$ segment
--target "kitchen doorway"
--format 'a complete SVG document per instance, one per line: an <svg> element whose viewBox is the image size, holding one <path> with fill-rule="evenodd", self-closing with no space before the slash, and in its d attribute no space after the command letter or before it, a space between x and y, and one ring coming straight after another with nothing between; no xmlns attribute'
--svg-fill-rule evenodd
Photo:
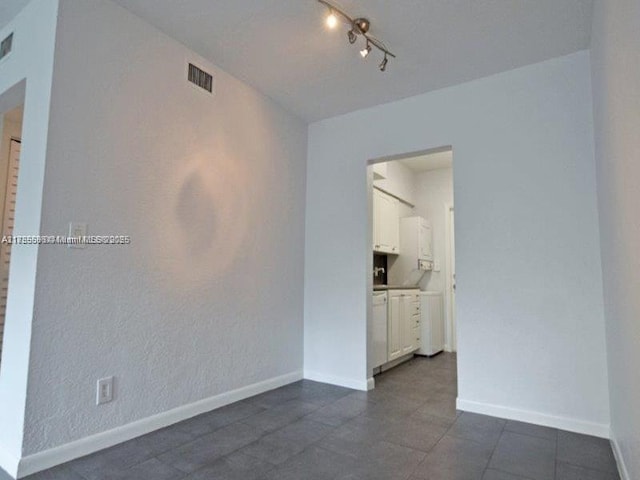
<svg viewBox="0 0 640 480"><path fill-rule="evenodd" d="M9 272L12 244L10 239L13 234L20 159L23 116L23 107L19 106L0 115L0 201L2 202L0 210L0 223L2 231L2 242L0 242L0 374L3 366L2 361L7 302L9 287Z"/></svg>
<svg viewBox="0 0 640 480"><path fill-rule="evenodd" d="M371 161L367 169L370 201L370 223L371 239L368 270L371 284L367 333L369 384L373 386L383 373L415 359L434 360L442 353L449 354L447 364L455 363L455 353L457 349L455 313L455 234L453 182L453 147L447 146L441 148L384 158Z"/></svg>

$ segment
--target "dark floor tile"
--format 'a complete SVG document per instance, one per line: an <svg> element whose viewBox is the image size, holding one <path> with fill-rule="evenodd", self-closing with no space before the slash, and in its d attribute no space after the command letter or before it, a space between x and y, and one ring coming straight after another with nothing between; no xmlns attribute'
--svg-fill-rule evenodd
<svg viewBox="0 0 640 480"><path fill-rule="evenodd" d="M605 439L563 431L559 431L558 436L558 460L563 462L596 470L612 472L617 472L617 468L614 456L609 441Z"/></svg>
<svg viewBox="0 0 640 480"><path fill-rule="evenodd" d="M266 407L264 407L252 402L252 399L249 399L228 405L212 411L203 415L205 422L211 426L213 430L223 427L264 411Z"/></svg>
<svg viewBox="0 0 640 480"><path fill-rule="evenodd" d="M252 426L263 433L268 433L279 429L315 411L320 407L316 405L298 400L291 400L276 407L271 408L255 415L245 418L240 422Z"/></svg>
<svg viewBox="0 0 640 480"><path fill-rule="evenodd" d="M568 464L563 462L558 462L556 468L556 480L619 480L620 478L618 472L605 472Z"/></svg>
<svg viewBox="0 0 640 480"><path fill-rule="evenodd" d="M328 425L334 426L338 426L359 415L367 408L367 402L362 400L345 396L323 407L308 415L308 419Z"/></svg>
<svg viewBox="0 0 640 480"><path fill-rule="evenodd" d="M404 418L408 417L417 411L424 402L424 399L419 400L406 398L394 392L380 395L367 402L363 414L371 417L394 418Z"/></svg>
<svg viewBox="0 0 640 480"><path fill-rule="evenodd" d="M151 451L154 455L158 455L172 449L188 443L196 438L193 434L174 426L170 426L143 436L136 439L135 442Z"/></svg>
<svg viewBox="0 0 640 480"><path fill-rule="evenodd" d="M466 412L463 412L457 419L448 432L448 434L457 437L484 443L493 447L497 444L505 425L505 420L500 419L493 417Z"/></svg>
<svg viewBox="0 0 640 480"><path fill-rule="evenodd" d="M423 462L413 471L413 476L418 479L439 480L480 480L492 454L492 447L481 443L446 435L431 451Z"/></svg>
<svg viewBox="0 0 640 480"><path fill-rule="evenodd" d="M484 474L481 480L531 480L526 477L515 475L500 471L491 469L487 469Z"/></svg>
<svg viewBox="0 0 640 480"><path fill-rule="evenodd" d="M260 437L260 433L253 427L240 423L236 423L199 438L176 449L168 451L158 457L162 462L179 470L186 473L191 473L213 462L222 457L255 441Z"/></svg>
<svg viewBox="0 0 640 480"><path fill-rule="evenodd" d="M251 456L274 465L278 465L304 450L304 446L283 438L275 438L270 436L266 436L248 445L240 450L241 453Z"/></svg>
<svg viewBox="0 0 640 480"><path fill-rule="evenodd" d="M304 418L261 438L255 442L245 447L241 450L244 453L276 465L280 464L303 450L309 445L321 439L332 431L333 427L309 420Z"/></svg>
<svg viewBox="0 0 640 480"><path fill-rule="evenodd" d="M330 433L335 430L335 428L312 420L308 417L301 418L302 419L290 424L283 428L269 435L270 436L276 438L283 438L305 446L318 441Z"/></svg>
<svg viewBox="0 0 640 480"><path fill-rule="evenodd" d="M84 478L75 472L67 465L63 465L45 471L28 476L23 480L84 480ZM12 477L11 477L0 469L0 480L12 480Z"/></svg>
<svg viewBox="0 0 640 480"><path fill-rule="evenodd" d="M79 474L87 480L96 480L104 478L105 475L116 475L125 470L135 465L150 459L154 456L153 451L143 444L139 443L136 439L124 443L73 461L68 464L75 472Z"/></svg>
<svg viewBox="0 0 640 480"><path fill-rule="evenodd" d="M367 449L378 441L387 437L393 430L395 424L390 420L381 418L361 416L339 427L321 440L318 445L326 449L339 453L356 457L361 455L362 451Z"/></svg>
<svg viewBox="0 0 640 480"><path fill-rule="evenodd" d="M425 452L430 451L438 442L450 427L442 422L432 422L411 418L397 420L391 423L385 436L385 441Z"/></svg>
<svg viewBox="0 0 640 480"><path fill-rule="evenodd" d="M157 459L153 458L126 470L116 473L105 473L105 476L97 477L101 480L178 480L184 478L185 474L161 462Z"/></svg>
<svg viewBox="0 0 640 480"><path fill-rule="evenodd" d="M527 423L512 420L508 420L505 426L505 430L511 432L543 438L556 441L558 430L554 428Z"/></svg>
<svg viewBox="0 0 640 480"><path fill-rule="evenodd" d="M527 477L536 480L554 480L555 472L556 441L509 432L505 432L498 443L490 463L490 468L513 474Z"/></svg>
<svg viewBox="0 0 640 480"><path fill-rule="evenodd" d="M259 459L236 452L224 457L209 465L185 477L184 480L257 480L262 479L265 474L274 468L272 465Z"/></svg>
<svg viewBox="0 0 640 480"><path fill-rule="evenodd" d="M339 475L344 475L355 470L359 466L353 458L346 456L320 448L312 446L288 460L281 465L270 471L264 476L265 480L327 480L334 479Z"/></svg>
<svg viewBox="0 0 640 480"><path fill-rule="evenodd" d="M455 420L459 413L456 409L456 397L454 394L442 393L435 393L425 399L425 403L412 414L419 418L432 416L441 417L446 419Z"/></svg>
<svg viewBox="0 0 640 480"><path fill-rule="evenodd" d="M343 472L336 477L336 480L383 480L406 479L425 456L424 452L419 452L408 448L382 441L380 441L367 450L363 450L362 455L356 458L356 466L350 471Z"/></svg>

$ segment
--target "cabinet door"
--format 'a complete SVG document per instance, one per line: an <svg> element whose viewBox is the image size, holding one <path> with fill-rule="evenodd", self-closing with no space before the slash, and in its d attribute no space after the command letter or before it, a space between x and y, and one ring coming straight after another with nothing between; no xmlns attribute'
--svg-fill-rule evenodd
<svg viewBox="0 0 640 480"><path fill-rule="evenodd" d="M402 302L403 296L399 294L392 294L389 299L388 332L388 360L390 361L402 356L402 337L403 329Z"/></svg>
<svg viewBox="0 0 640 480"><path fill-rule="evenodd" d="M375 189L373 191L373 230L372 234L373 244L373 251L377 252L380 251L380 241L381 219L381 192Z"/></svg>
<svg viewBox="0 0 640 480"><path fill-rule="evenodd" d="M380 191L380 218L379 241L381 251L388 253L399 253L399 204L398 200Z"/></svg>

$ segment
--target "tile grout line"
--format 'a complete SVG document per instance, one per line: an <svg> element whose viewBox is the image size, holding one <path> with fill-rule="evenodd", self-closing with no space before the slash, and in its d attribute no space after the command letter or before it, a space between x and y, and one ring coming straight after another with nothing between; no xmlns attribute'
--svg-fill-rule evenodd
<svg viewBox="0 0 640 480"><path fill-rule="evenodd" d="M483 475L482 476L484 477L489 467L497 449L499 443L505 431L507 423L506 419L504 423L502 426L499 437L494 446L491 454L483 471Z"/></svg>

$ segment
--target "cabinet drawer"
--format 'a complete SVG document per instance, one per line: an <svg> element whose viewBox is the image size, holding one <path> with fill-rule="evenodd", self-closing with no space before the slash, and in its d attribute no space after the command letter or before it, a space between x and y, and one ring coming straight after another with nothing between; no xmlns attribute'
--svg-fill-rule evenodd
<svg viewBox="0 0 640 480"><path fill-rule="evenodd" d="M421 324L421 317L419 313L414 315L413 314L411 324L413 328L419 328Z"/></svg>
<svg viewBox="0 0 640 480"><path fill-rule="evenodd" d="M420 314L420 302L412 302L410 306L410 313L411 315L415 315Z"/></svg>

